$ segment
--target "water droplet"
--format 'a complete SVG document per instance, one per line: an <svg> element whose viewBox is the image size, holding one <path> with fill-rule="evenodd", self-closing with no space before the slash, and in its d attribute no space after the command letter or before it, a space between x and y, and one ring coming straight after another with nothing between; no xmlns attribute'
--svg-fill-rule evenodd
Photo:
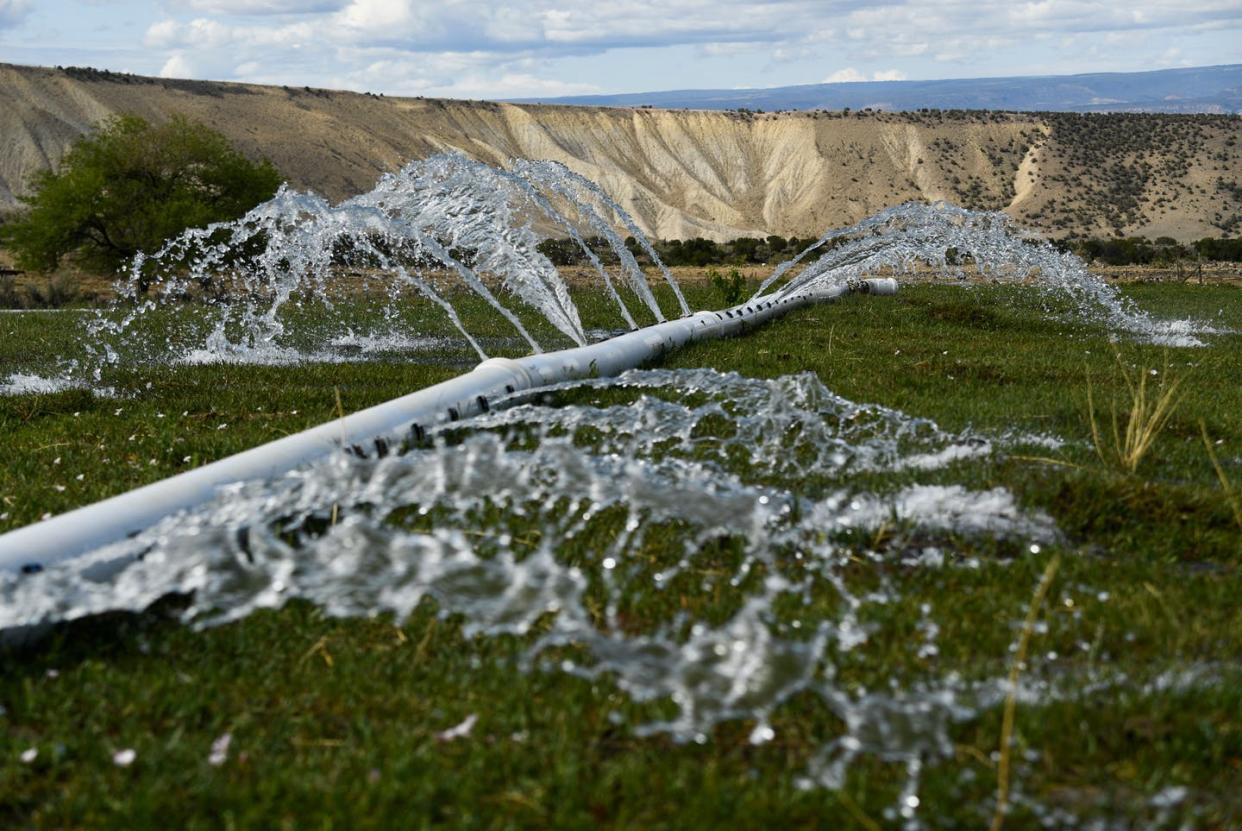
<svg viewBox="0 0 1242 831"><path fill-rule="evenodd" d="M222 766L227 760L232 738L231 733L226 732L213 741L210 750L208 758L208 764L212 766Z"/></svg>
<svg viewBox="0 0 1242 831"><path fill-rule="evenodd" d="M774 739L776 734L773 728L766 724L759 724L752 732L750 736L750 743L754 745L760 745L768 742Z"/></svg>

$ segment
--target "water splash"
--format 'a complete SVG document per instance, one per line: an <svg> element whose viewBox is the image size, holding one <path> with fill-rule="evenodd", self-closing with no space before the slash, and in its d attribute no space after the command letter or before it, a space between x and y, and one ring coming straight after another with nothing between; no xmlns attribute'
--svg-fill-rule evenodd
<svg viewBox="0 0 1242 831"><path fill-rule="evenodd" d="M537 247L543 238L534 228L538 222L573 236L594 261L598 274L630 328L637 326L605 269L576 228L582 222L613 242L629 286L658 320L664 317L632 255L591 204L575 196L577 186L568 171L551 164L529 169L527 177L449 153L412 163L397 173L384 175L372 191L333 206L318 196L282 188L274 198L236 221L188 231L149 256L138 257L121 292L121 314L103 314L89 326L87 342L99 344L81 364L95 369L118 364L204 362L212 356L235 363L250 355L260 364L299 354L314 360L357 325L359 306L369 304L380 328L366 334L374 341L440 336L403 331L403 312L417 296L433 302L481 359L487 356L480 339L469 331L454 305L455 294L465 290L481 299L534 353L542 350L527 321L504 301L513 297L572 344L583 345L588 340L565 280ZM160 317L181 312L171 334ZM183 314L188 300L198 316Z"/></svg>
<svg viewBox="0 0 1242 831"><path fill-rule="evenodd" d="M188 365L222 364L288 366L310 363L339 364L353 362L364 356L371 358L390 356L427 361L433 360L446 352L458 350L464 344L445 337L414 337L395 334L361 334L348 331L344 334L331 338L323 349L312 352L272 344L256 347L245 347L230 343L189 350L178 359L178 363Z"/></svg>
<svg viewBox="0 0 1242 831"><path fill-rule="evenodd" d="M691 311L678 283L656 252L655 248L630 215L596 183L570 170L560 163L551 161L533 161L520 159L514 161L515 170L527 179L548 184L578 207L591 221L593 228L603 235L622 264L631 286L644 300L660 321L664 319L646 283L646 279L632 254L607 221L583 199L597 199L630 233L642 250L650 259L674 293L683 315L689 315Z"/></svg>
<svg viewBox="0 0 1242 831"><path fill-rule="evenodd" d="M1182 347L1203 346L1198 335L1215 333L1210 326L1190 320L1159 320L1148 315L1087 269L1085 262L1072 253L1060 251L1046 241L1024 235L1007 215L999 212L975 212L941 202L905 204L890 208L849 227L831 230L792 259L779 265L760 285L757 295L777 286L777 295L791 295L878 274L912 274L922 265L930 267L930 276L964 278L963 263L970 262L980 278L995 282L1024 284L1045 296L1067 298L1075 307L1076 316L1152 343Z"/></svg>
<svg viewBox="0 0 1242 831"><path fill-rule="evenodd" d="M44 395L82 387L81 383L75 383L72 379L60 377L47 377L31 373L14 373L7 378L4 383L0 383L0 395L27 395L31 394Z"/></svg>
<svg viewBox="0 0 1242 831"><path fill-rule="evenodd" d="M1004 488L977 490L944 481L963 467L987 463L999 453L1046 442L1042 437L946 431L933 421L841 398L808 374L761 381L705 369L640 371L550 388L470 421L439 426L423 443L377 458L342 453L269 482L240 483L199 509L169 519L136 538L35 575L0 578L0 630L122 609L141 610L170 593L190 596L186 619L195 626L217 625L302 598L339 617L390 614L402 621L428 600L472 637L525 636L523 670L567 673L617 687L641 713L629 725L636 735L666 735L679 742L708 742L721 723L744 721L756 746L777 739L784 705L795 696L810 696L835 716L840 726L820 738L799 779L802 788L842 788L855 765L876 760L895 768L902 783L886 818L893 824L922 828L919 793L924 774L954 757L953 730L995 709L1010 691L1006 679L935 675L940 630L930 605L922 607L915 638L902 638L912 668L886 688L866 689L857 682L872 643L891 642L874 611L902 602L901 571L978 567L976 548L1004 559L1060 542L1060 533L1047 515L1026 509ZM1025 706L1109 690L1130 679L1102 679L1086 692L1080 678L1041 679L1028 673L1017 693ZM719 597L712 610L643 601L663 593ZM1211 684L1212 674L1153 683ZM1034 812L1041 808L1017 789L1013 798ZM886 651L886 667L903 664Z"/></svg>
<svg viewBox="0 0 1242 831"><path fill-rule="evenodd" d="M238 220L189 231L135 262L116 305L85 323L80 354L46 358L37 366L15 367L0 394L31 392L31 373L70 386L106 386L111 368L209 362L260 364L371 359L424 352L417 344L437 343L483 359L498 340L472 333L458 308L471 295L510 330L516 351L540 352L540 339L559 338L557 345L581 345L590 340L565 279L537 247L547 235L566 235L580 248L625 327L640 325L625 297L635 298L649 321L666 319L640 265L613 225L628 231L672 290L681 313L689 310L682 291L634 220L595 183L555 162L515 160L507 171L451 153L417 161L381 178L372 191L334 205L316 195L285 189ZM1076 316L1147 341L1192 347L1213 329L1192 321L1161 321L1150 317L1092 274L1078 258L1023 236L1003 214L973 212L940 203L899 205L846 228L831 230L794 258L777 266L759 289L787 296L882 273L957 280L966 261L985 279L1029 285L1035 297L1069 299ZM603 242L613 255L618 273L613 275L584 234ZM419 299L432 303L432 321L420 311ZM444 322L457 331L450 346Z"/></svg>
<svg viewBox="0 0 1242 831"><path fill-rule="evenodd" d="M891 571L978 566L974 548L1004 559L1058 543L1061 535L1047 515L1024 509L1005 488L971 489L951 481L955 472L1015 447L1048 445L1054 438L945 431L928 419L840 398L809 374L762 382L710 370L640 372L542 390L536 399L433 431L430 442L380 459L339 455L269 482L239 483L208 505L169 519L138 537L39 574L0 578L0 630L147 606L170 593L190 596L186 619L199 627L233 621L300 597L340 616L390 614L402 620L429 599L474 637L526 636L525 670L564 672L612 684L656 713L633 722L634 733L705 743L722 722L747 721L754 745L775 739L782 706L794 696L810 696L838 718L839 731L822 737L800 780L804 787L841 788L858 759L876 759L898 767L904 782L885 820L919 828L920 782L928 769L953 755L952 728L993 708L1010 692L1003 679L918 676L882 690L866 690L851 681L851 661L882 635L871 611L903 599ZM451 154L412 164L361 196L337 205L287 189L240 220L188 233L133 267L120 315L102 316L89 327L95 351L57 376L13 375L0 393L47 392L100 381L103 369L120 364L339 361L374 355L471 350L480 357L494 341L471 333L453 304L469 290L512 327L511 340L538 352L543 331L578 345L601 333L586 330L564 280L537 248L544 227L566 234L581 248L626 326L638 325L625 296L657 320L664 316L633 255L611 225L618 221L657 264L685 313L685 297L634 223L597 185L551 162L517 162L506 172ZM938 205L905 205L831 233L773 272L762 288L785 296L883 272L959 277L964 258L986 279L1027 284L1041 295L1069 297L1078 315L1142 339L1185 346L1210 330L1189 321L1155 321L1086 271L1078 259L1017 235L1006 218ZM690 609L634 620L635 599L681 588L720 589L724 611ZM417 295L439 307L461 337L416 331L403 312ZM915 663L936 657L940 626L926 607L907 647ZM618 261L617 281L582 235L602 236ZM1046 682L1027 680L1023 701L1048 702L1059 693ZM360 325L351 310L361 299L378 303L378 321ZM542 331L505 303L512 297L537 314ZM309 333L299 322L312 318L328 323Z"/></svg>
<svg viewBox="0 0 1242 831"><path fill-rule="evenodd" d="M715 726L730 719L754 721L754 743L770 740L772 715L795 693L810 692L841 713L850 737L833 739L807 773L808 781L831 786L856 754L869 753L910 766L931 754L929 696L911 691L906 699L861 697L836 681L837 657L861 648L873 634L863 610L895 599L880 566L935 550L952 555L955 538L1011 539L1014 552L1033 541L1055 543L1059 532L1045 515L1023 510L1006 491L910 483L909 474L989 456L1004 438L946 432L931 421L841 399L808 374L762 382L708 370L631 372L612 385L602 379L557 388L550 395L630 396L628 403L522 404L434 432L431 445L376 459L341 454L271 482L234 485L208 506L171 518L137 538L40 574L0 578L0 629L123 609L140 610L169 593L193 595L187 618L198 625L223 623L302 597L336 616L391 614L402 620L429 597L474 636L532 635L525 666L606 679L638 701L671 702L675 715L634 725L639 734L665 733L680 741L705 741ZM719 583L733 598L727 619L716 626L683 614L635 623L624 610L637 596L676 589L686 581ZM805 603L824 588L836 595L835 611L810 627L778 610L786 598ZM880 586L855 587L849 573L857 561L877 563ZM703 561L723 548L735 553L725 568ZM118 557L141 552L142 557L117 570ZM566 647L583 657L572 661L554 657Z"/></svg>

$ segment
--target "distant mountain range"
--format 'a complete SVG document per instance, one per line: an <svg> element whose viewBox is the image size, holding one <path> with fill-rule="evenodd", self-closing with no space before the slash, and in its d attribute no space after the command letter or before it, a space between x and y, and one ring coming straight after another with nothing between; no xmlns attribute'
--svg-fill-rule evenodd
<svg viewBox="0 0 1242 831"><path fill-rule="evenodd" d="M868 108L891 111L914 111L922 108L1046 112L1242 113L1242 64L1209 67L1169 69L1145 72L914 81L846 82L754 89L706 90L680 90L640 93L520 99L520 103L540 103L624 107L682 108L712 110L832 110Z"/></svg>

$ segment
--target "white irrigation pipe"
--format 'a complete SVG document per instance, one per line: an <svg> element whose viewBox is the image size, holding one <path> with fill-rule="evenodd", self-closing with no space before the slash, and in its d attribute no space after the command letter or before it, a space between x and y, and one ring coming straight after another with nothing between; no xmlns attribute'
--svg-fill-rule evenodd
<svg viewBox="0 0 1242 831"><path fill-rule="evenodd" d="M574 379L612 376L639 366L686 343L733 335L806 304L834 300L846 293L895 294L895 279L871 279L787 297L768 295L726 310L700 313L627 333L596 344L517 359L495 358L484 361L469 373L413 393L195 469L0 536L0 572L33 573L101 547L131 537L168 516L210 500L221 486L243 481L268 479L348 446L385 455L392 444L432 426L487 411L491 402L519 392Z"/></svg>

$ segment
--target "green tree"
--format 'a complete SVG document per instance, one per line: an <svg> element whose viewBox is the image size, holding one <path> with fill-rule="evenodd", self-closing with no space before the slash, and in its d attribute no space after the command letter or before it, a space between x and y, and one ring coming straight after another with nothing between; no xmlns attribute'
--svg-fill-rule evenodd
<svg viewBox="0 0 1242 831"><path fill-rule="evenodd" d="M96 132L78 140L66 154L58 170L36 173L30 195L22 199L29 210L0 229L3 243L13 251L20 267L32 270L51 270L68 254L75 254L85 267L117 272L140 251L156 250L163 241L189 228L237 218L254 206L272 197L282 179L269 161L253 162L234 149L223 136L203 125L179 116L156 126L137 116L123 115L102 123Z"/></svg>

